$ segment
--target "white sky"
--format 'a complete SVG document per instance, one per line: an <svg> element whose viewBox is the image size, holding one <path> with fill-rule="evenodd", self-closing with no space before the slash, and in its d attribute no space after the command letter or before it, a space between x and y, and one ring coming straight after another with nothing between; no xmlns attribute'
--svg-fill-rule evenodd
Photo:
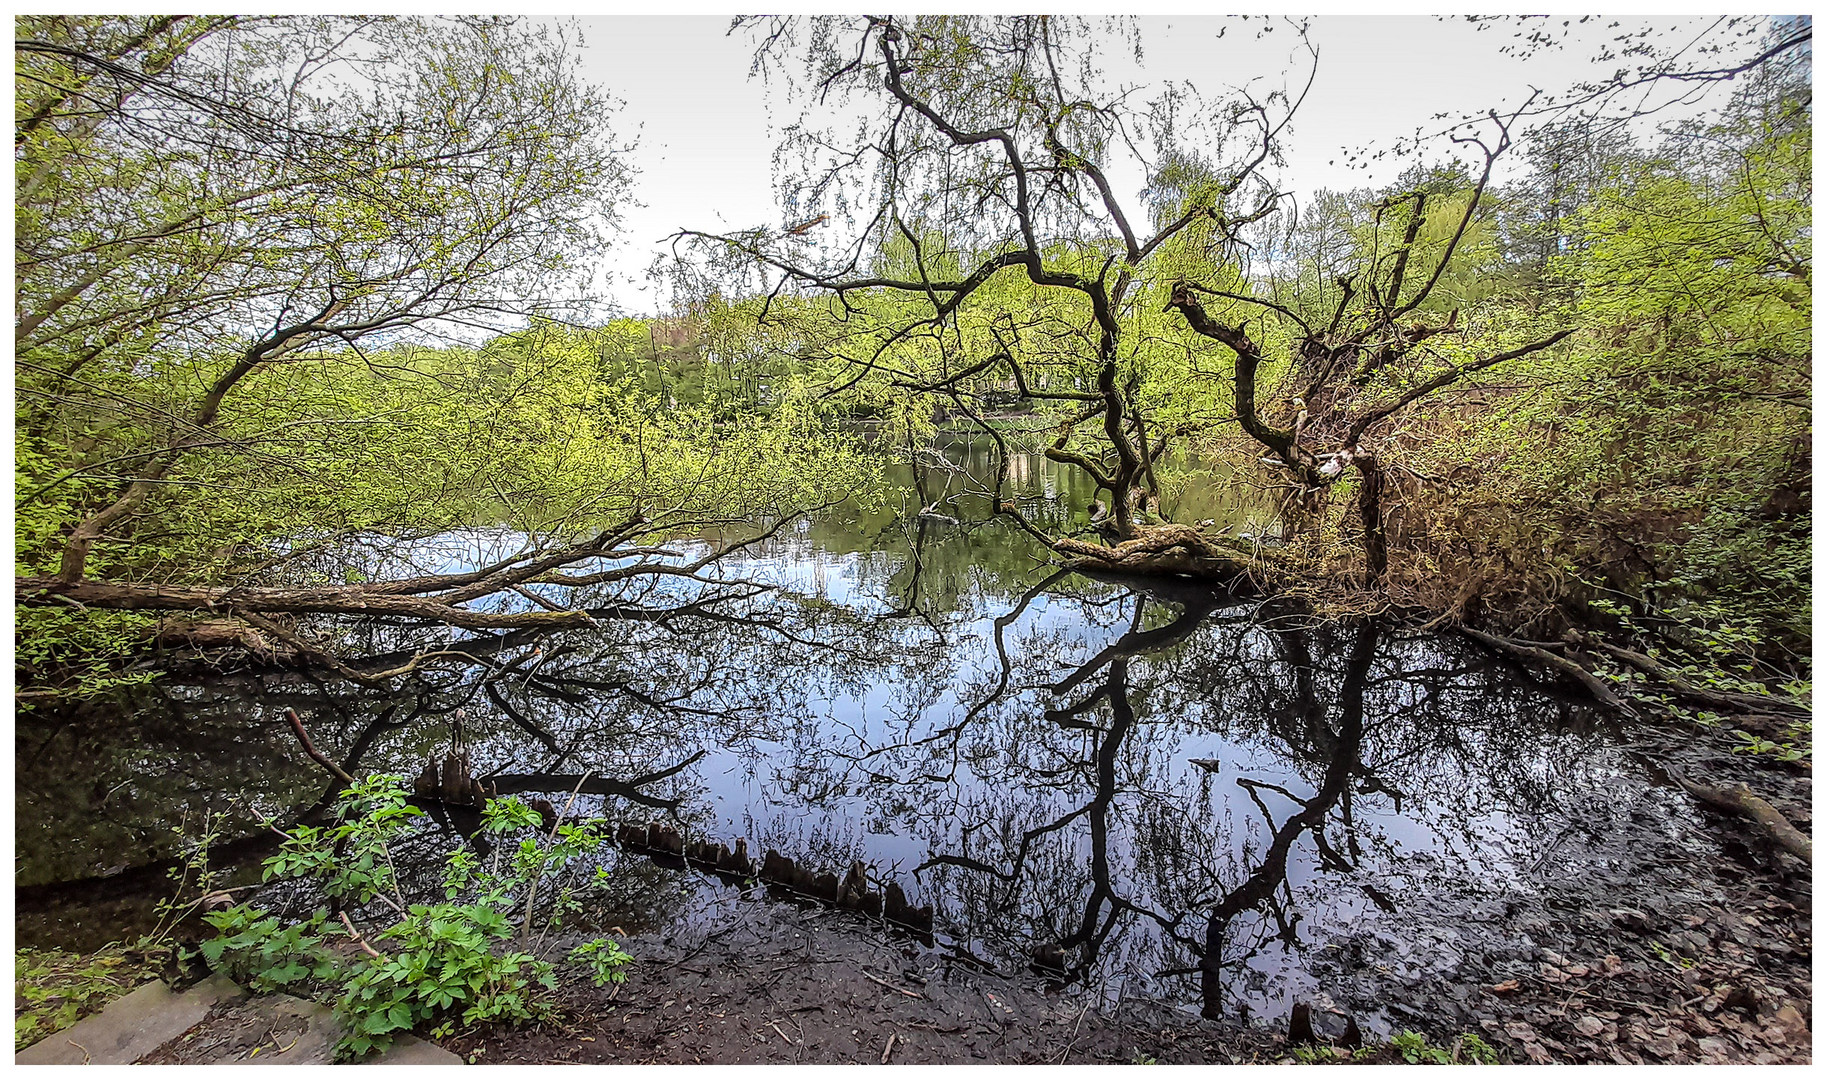
<svg viewBox="0 0 1827 1080"><path fill-rule="evenodd" d="M796 117L784 88L749 78L750 44L747 33L728 34L728 16L582 17L586 70L626 103L617 126L617 137L639 139L630 161L639 171L633 194L642 205L625 207L623 237L609 263L611 294L618 308L632 314L654 312L657 296L644 276L664 237L684 226L711 231L782 223L773 185L772 158L780 127ZM1336 16L1315 17L1308 36L1320 54L1314 85L1284 141L1288 159L1280 187L1303 196L1321 188L1344 188L1388 182L1408 162L1387 160L1354 170L1346 161L1345 148L1388 145L1417 131L1440 112L1516 106L1536 87L1555 91L1592 74L1591 50L1577 45L1539 54L1527 62L1499 54L1508 32L1422 16ZM1253 80L1258 94L1287 85L1296 92L1306 76L1305 56L1291 57L1296 37L1285 27L1259 40L1254 31L1234 24L1219 41L1222 18L1154 15L1143 19L1144 67L1141 72L1109 70L1118 81L1187 79L1209 93ZM1133 203L1140 176L1112 176L1119 194ZM1442 158L1452 149L1442 139L1434 155ZM1692 16L1695 32L1713 17Z"/></svg>

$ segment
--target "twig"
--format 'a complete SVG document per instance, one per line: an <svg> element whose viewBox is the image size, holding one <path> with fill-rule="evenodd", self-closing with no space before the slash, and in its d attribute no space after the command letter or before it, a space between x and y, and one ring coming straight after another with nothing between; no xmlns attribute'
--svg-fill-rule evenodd
<svg viewBox="0 0 1827 1080"><path fill-rule="evenodd" d="M898 992L911 998L923 998L921 994L896 986L865 971L860 971L863 977L884 987Z"/></svg>
<svg viewBox="0 0 1827 1080"><path fill-rule="evenodd" d="M782 1030L775 1021L769 1019L768 1023L780 1036L783 1040L787 1041L790 1045L796 1045L795 1041Z"/></svg>
<svg viewBox="0 0 1827 1080"><path fill-rule="evenodd" d="M1076 1041L1084 1015L1090 1006L1088 1002L1081 1010L1075 1022L1074 1030L1057 1064L1065 1063Z"/></svg>
<svg viewBox="0 0 1827 1080"><path fill-rule="evenodd" d="M276 1051L275 1056L285 1054L298 1045L302 1038L302 1032L289 1044L282 1047L278 1042L277 1038L270 1026L266 1032L266 1036L271 1042ZM249 1054L250 1058L262 1048L257 1046L254 1051Z"/></svg>
<svg viewBox="0 0 1827 1080"><path fill-rule="evenodd" d="M322 754L314 745L306 732L302 721L295 710L287 707L285 714L295 734L308 756L346 785L354 785L354 779L339 766Z"/></svg>
<svg viewBox="0 0 1827 1080"><path fill-rule="evenodd" d="M881 1057L880 1063L884 1065L888 1064L889 1060L897 1041L898 1034L891 1032L889 1036L884 1050Z"/></svg>
<svg viewBox="0 0 1827 1080"><path fill-rule="evenodd" d="M339 916L350 936L369 956L379 959L382 955L366 942L365 938L356 930L346 912L339 912Z"/></svg>
<svg viewBox="0 0 1827 1080"><path fill-rule="evenodd" d="M534 914L534 906L545 868L545 861L543 857L536 869L530 886L522 932L522 941L531 940ZM579 779L562 811L558 814L551 829L546 838L546 851L550 849L551 843L566 816L570 811L580 790L593 773L585 772ZM543 945L546 935L542 933L539 944Z"/></svg>

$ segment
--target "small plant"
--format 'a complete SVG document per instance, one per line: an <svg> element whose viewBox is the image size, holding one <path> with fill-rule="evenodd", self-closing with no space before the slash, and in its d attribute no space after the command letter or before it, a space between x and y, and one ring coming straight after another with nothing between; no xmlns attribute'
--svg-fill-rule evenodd
<svg viewBox="0 0 1827 1080"><path fill-rule="evenodd" d="M1784 762L1800 761L1809 755L1796 745L1771 740L1740 730L1734 730L1730 733L1741 744L1732 748L1733 754L1753 754Z"/></svg>
<svg viewBox="0 0 1827 1080"><path fill-rule="evenodd" d="M141 984L157 977L163 959L157 950L110 945L90 954L80 955L59 950L18 949L15 954L15 985L16 997L15 1046L18 1051L68 1027Z"/></svg>
<svg viewBox="0 0 1827 1080"><path fill-rule="evenodd" d="M1405 1031L1393 1037L1389 1045L1407 1064L1472 1064L1489 1065L1498 1063L1497 1051L1475 1034L1469 1033L1460 1036L1450 1048L1431 1047L1420 1033Z"/></svg>
<svg viewBox="0 0 1827 1080"><path fill-rule="evenodd" d="M622 983L626 977L625 966L633 959L615 941L605 938L599 938L580 945L567 954L567 958L587 968L596 986Z"/></svg>
<svg viewBox="0 0 1827 1080"><path fill-rule="evenodd" d="M1649 947L1661 961L1681 972L1696 966L1696 961L1684 957L1667 948L1659 942L1652 939L1648 943Z"/></svg>
<svg viewBox="0 0 1827 1080"><path fill-rule="evenodd" d="M1499 1064L1498 1052L1475 1033L1466 1033L1461 1039L1461 1049L1465 1058L1473 1064L1486 1065L1494 1065Z"/></svg>
<svg viewBox="0 0 1827 1080"><path fill-rule="evenodd" d="M402 776L378 775L357 782L341 795L335 825L294 828L265 869L267 879L301 877L318 882L324 895L344 906L342 928L362 955L329 947L324 932L335 931L325 910L293 925L245 904L207 916L219 936L203 944L204 955L262 991L310 983L331 995L344 1032L337 1055L353 1059L387 1048L398 1034L422 1027L439 1036L480 1021L522 1022L550 1015L549 992L558 985L555 966L538 955L564 915L576 911L575 887L567 883L553 895L545 923L537 923L542 882L568 875L573 863L602 846L605 837L595 825L561 824L541 836L539 813L516 798L492 799L484 807L482 833L495 842L487 865L471 850L459 849L445 858L440 902L411 903L404 894L394 862L393 848L423 812L409 804ZM567 958L583 966L598 986L621 981L631 957L612 940L598 939L572 949ZM367 935L359 931L350 913L379 909L383 925ZM520 949L505 947L518 936Z"/></svg>

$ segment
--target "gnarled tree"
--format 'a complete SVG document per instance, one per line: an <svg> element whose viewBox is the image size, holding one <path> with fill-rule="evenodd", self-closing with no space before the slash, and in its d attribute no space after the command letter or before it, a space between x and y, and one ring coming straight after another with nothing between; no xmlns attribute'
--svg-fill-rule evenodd
<svg viewBox="0 0 1827 1080"><path fill-rule="evenodd" d="M802 133L811 169L789 196L794 226L737 234L682 233L726 273L758 274L772 295L801 291L829 296L831 320L846 327L823 351L833 362L828 395L867 385L937 398L979 425L1006 458L1006 440L978 408L986 388L1050 408L1057 421L1046 456L1083 470L1111 499L1095 522L1107 544L1042 533L1004 496L1001 468L991 491L998 510L1078 567L1219 577L1276 574L1258 547L1161 519L1156 463L1175 441L1234 421L1284 469L1283 522L1292 534L1323 521L1326 489L1355 469L1369 579L1384 571L1380 464L1364 438L1405 407L1465 375L1548 347L1567 336L1563 330L1464 363L1423 362L1422 342L1457 330L1455 319L1422 319L1420 311L1451 262L1509 136L1503 124L1470 196L1452 200L1419 188L1386 208L1408 218L1399 242L1346 280L1332 317L1317 324L1262 293L1239 258L1246 228L1277 213L1284 200L1264 175L1301 95L1205 102L1190 89L1173 90L1138 108L1131 90L1105 88L1096 67L1095 30L1084 24L1037 16L1029 19L875 18L853 25L822 24L811 53L818 98L854 92L869 101L869 120L852 141ZM1227 346L1232 360L1221 390L1228 412L1187 408L1185 388L1200 381L1208 339ZM1306 384L1285 425L1259 400L1273 368ZM807 233L844 209L859 219L850 242L816 246ZM1233 318L1269 313L1290 356L1269 356L1263 337ZM1139 171L1147 177L1147 207L1126 207L1111 178ZM1423 233L1431 202L1449 203L1458 224L1443 241ZM793 33L790 23L768 23L761 61L777 60Z"/></svg>
<svg viewBox="0 0 1827 1080"><path fill-rule="evenodd" d="M1193 234L1233 243L1241 227L1274 211L1279 196L1259 175L1297 102L1284 94L1207 103L1185 88L1139 108L1099 84L1091 26L1049 17L995 19L934 17L913 19L821 20L810 55L818 97L862 98L868 120L852 141L805 128L795 147L807 153L811 171L789 198L791 224L737 234L680 233L726 281L759 273L769 295L804 293L828 297L831 330L820 345L830 363L826 395L874 392L935 398L976 423L997 443L999 464L990 491L998 511L1073 563L1093 568L1233 576L1249 569L1239 549L1192 527L1161 521L1155 461L1202 423L1158 424L1145 395L1146 368L1166 354L1186 355L1153 335L1162 258ZM1008 446L975 403L990 388L1054 411L1057 421L1046 456L1085 471L1110 498L1097 523L1111 546L1046 534L1004 496ZM1106 161L1121 148L1136 152L1158 196L1151 215L1118 198ZM763 64L781 62L793 39L794 23L764 22ZM817 242L832 213L853 213L854 235L832 244ZM1142 154L1135 142L1151 135L1157 150Z"/></svg>

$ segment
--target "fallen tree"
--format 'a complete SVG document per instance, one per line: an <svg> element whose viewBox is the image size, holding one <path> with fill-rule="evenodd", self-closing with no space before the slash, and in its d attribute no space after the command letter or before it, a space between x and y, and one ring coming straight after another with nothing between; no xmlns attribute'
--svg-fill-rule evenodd
<svg viewBox="0 0 1827 1080"><path fill-rule="evenodd" d="M583 597L665 580L698 580L713 595L741 595L753 587L710 584L713 565L854 479L857 463L827 438L789 415L751 416L734 432L708 406L659 405L603 367L605 336L575 328L589 275L628 178L610 134L611 102L581 77L570 32L498 18L47 17L22 18L15 44L18 99L16 579L20 697L32 700L113 686L150 649L232 650L377 680L412 673L430 651L382 672L355 671L306 622L317 616L500 630L588 625ZM693 534L716 538L688 554L655 545Z"/></svg>

